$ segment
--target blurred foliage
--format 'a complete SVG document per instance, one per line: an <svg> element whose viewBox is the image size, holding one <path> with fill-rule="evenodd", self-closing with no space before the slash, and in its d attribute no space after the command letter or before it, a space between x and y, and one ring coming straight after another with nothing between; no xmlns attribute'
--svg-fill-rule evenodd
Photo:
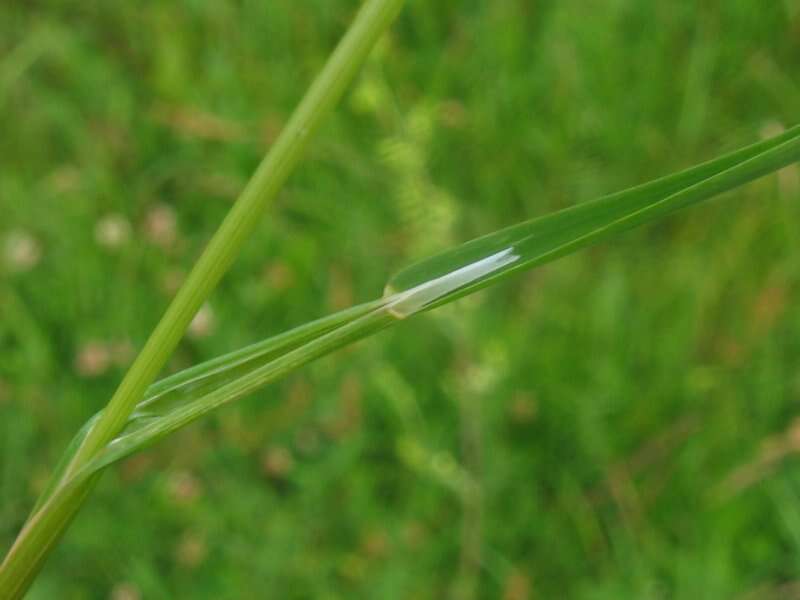
<svg viewBox="0 0 800 600"><path fill-rule="evenodd" d="M630 234L408 323L327 359L109 472L43 573L30 598L448 598L687 598L786 598L800 589L800 376L800 171L795 166L704 207ZM795 122L800 101L800 2L583 0L412 1L374 54L354 87L175 355L175 370L377 294L392 271L453 243L689 165ZM71 434L107 399L188 269L347 25L356 1L85 2L14 0L0 4L0 550L8 547Z"/></svg>

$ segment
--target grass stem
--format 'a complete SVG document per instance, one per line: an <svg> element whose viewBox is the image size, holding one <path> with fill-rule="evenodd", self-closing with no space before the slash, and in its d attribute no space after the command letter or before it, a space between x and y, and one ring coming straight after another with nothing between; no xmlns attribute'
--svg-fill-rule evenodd
<svg viewBox="0 0 800 600"><path fill-rule="evenodd" d="M350 28L307 93L287 124L198 260L187 279L159 322L95 425L84 440L64 474L65 480L99 452L125 425L131 413L173 352L194 316L228 269L253 230L264 210L275 197L300 159L309 141L321 122L341 96L378 38L386 29L400 10L404 0L368 0L360 10ZM96 477L92 477L80 488L59 496L59 502L48 503L46 514L39 513L26 524L0 567L0 599L15 599L24 594L47 556L86 498Z"/></svg>

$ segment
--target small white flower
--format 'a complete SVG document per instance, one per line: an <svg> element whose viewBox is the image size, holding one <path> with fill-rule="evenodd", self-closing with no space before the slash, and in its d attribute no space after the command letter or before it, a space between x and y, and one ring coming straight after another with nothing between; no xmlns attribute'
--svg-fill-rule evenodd
<svg viewBox="0 0 800 600"><path fill-rule="evenodd" d="M112 360L112 354L107 344L97 341L91 341L82 346L79 350L75 360L75 368L79 375L90 378L101 376L110 368Z"/></svg>
<svg viewBox="0 0 800 600"><path fill-rule="evenodd" d="M131 583L124 582L117 584L111 589L110 600L141 600L141 594L138 587Z"/></svg>
<svg viewBox="0 0 800 600"><path fill-rule="evenodd" d="M177 218L173 209L169 206L165 204L158 204L150 209L146 215L144 227L147 238L152 242L162 247L166 248L172 246L175 242L177 238Z"/></svg>
<svg viewBox="0 0 800 600"><path fill-rule="evenodd" d="M42 255L42 249L40 244L30 233L20 230L10 231L6 236L3 249L4 259L9 268L13 271L20 272L30 271L40 262Z"/></svg>
<svg viewBox="0 0 800 600"><path fill-rule="evenodd" d="M94 232L96 242L101 246L110 249L115 249L120 247L129 242L131 235L131 226L128 220L123 216L119 214L109 214L99 220L96 224Z"/></svg>
<svg viewBox="0 0 800 600"><path fill-rule="evenodd" d="M213 310L209 304L204 304L197 313L188 328L188 335L192 338L198 339L206 337L212 333L215 326L215 316Z"/></svg>

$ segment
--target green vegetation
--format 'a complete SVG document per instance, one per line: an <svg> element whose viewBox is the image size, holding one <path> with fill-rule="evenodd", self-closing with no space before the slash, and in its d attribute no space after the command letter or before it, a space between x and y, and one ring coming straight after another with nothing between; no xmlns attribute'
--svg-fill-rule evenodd
<svg viewBox="0 0 800 600"><path fill-rule="evenodd" d="M113 495L125 483L126 462L117 474L117 485L101 484L100 498L110 498L105 532L93 507L82 565L109 555L98 549L129 526L135 535L150 528L129 579L114 594L183 595L188 580L199 594L236 595L248 582L267 577L282 584L280 595L439 597L445 593L463 597L562 593L568 586L571 597L785 595L791 576L791 457L797 445L791 424L791 393L798 391L778 367L791 368L791 346L763 357L764 374L752 356L791 339L773 335L784 319L791 319L792 195L799 187L794 169L737 194L725 211L706 209L704 220L626 237L623 246L560 263L532 291L492 292L492 298L425 317L434 327L419 327L413 338L385 335L369 342L375 349L358 359L358 350L267 391L273 402L245 403L234 417L219 415L213 424L158 450L158 455L189 460L165 475L145 464L132 485L169 487L164 504L147 515L135 492ZM195 340L182 347L173 368L215 354L226 342L248 334L242 308L249 300L295 309L312 289L326 255L310 249L330 235L330 255L362 256L363 280L352 265L329 267L326 295L329 309L349 304L368 283L377 256L421 256L493 219L514 222L518 207L524 209L522 173L549 207L567 187L576 200L604 191L604 177L621 167L604 167L588 179L564 167L583 156L580 139L569 140L566 113L548 135L530 130L510 161L511 141L530 125L517 116L494 141L494 155L474 156L482 115L494 132L512 90L487 94L496 104L406 90L396 84L419 66L410 62L417 45L426 57L423 24L494 22L498 14L435 15L413 7L351 95L350 109L332 126L349 130L320 158L319 172L288 192L308 194L307 212L284 208L285 231L297 231L262 275L273 285L228 288L231 320L206 307L191 329ZM63 395L64 364L75 364L73 411L87 408L76 399L91 384L113 377L112 362L125 363L127 349L140 341L75 343L72 361L59 337L82 331L66 322L46 330L29 297L52 301L52 316L69 293L40 296L50 255L43 204L16 202L30 209L28 225L5 232L10 396L25 390L20 374L36 375L35 355L54 381L43 384L41 375L31 387ZM103 199L85 195L81 167L49 192L91 227L97 245L81 240L89 254L101 247L125 262L132 289L170 258L197 251L188 233L176 227L174 202L184 202L186 180L149 193L168 196L154 203L135 198L117 212L101 212ZM687 100L669 105L678 118L663 119L663 165L676 159L664 140L702 151L699 123L685 123L691 112L714 110L714 123L724 121L726 111L712 107L711 85L721 85L708 65L699 74L694 51L686 59L690 75L681 79ZM247 129L234 118L183 107L166 109L156 121L195 149ZM765 154L779 159L762 169L759 157L672 197L677 205L703 198L797 158L792 141ZM347 180L392 191L394 206L351 200L341 218L314 209L315 186L347 193ZM37 472L14 463L27 421L36 412L7 401L10 452L4 452L4 485L12 511L26 494L9 474ZM498 64L523 70L524 41L545 49L568 19L563 6L542 14L530 41L520 29L520 48L498 54ZM41 38L41 48L21 41L9 58L1 80L13 82L44 60L55 36L52 22ZM93 301L141 319L153 303L152 284L139 289L141 305L108 274L106 295L125 292L115 305L100 293ZM511 182L493 179L498 170L518 179L491 210L457 197L432 173L448 173L452 189L484 189L489 199ZM554 169L533 174L518 163L538 139L542 150L551 138L579 145L573 153L529 162ZM635 120L619 114L615 130L589 120L584 131L636 147ZM620 21L645 19L617 42L633 49L650 16L621 2L612 12ZM731 282L754 279L755 309L729 306ZM219 526L238 513L239 524L253 536L222 566L237 534ZM169 529L169 515L188 528L171 554L157 549ZM793 91L781 76L780 47L770 59L759 55L759 70ZM75 580L75 567L64 572L79 595L105 589L86 568L86 583ZM682 298L665 290L670 269L652 270L659 256L683 263L672 274ZM764 109L771 120L751 114L754 130L778 129L780 103ZM775 210L748 213L747 193L772 197ZM790 3L777 9L770 25L796 26ZM669 90L668 44L662 50L663 81L649 92ZM629 154L641 172L656 171L652 156ZM374 157L357 148L377 132L383 137ZM757 405L733 394L749 382L760 401ZM704 15L700 21L743 17L748 11ZM46 574L35 593L52 594L53 574ZM234 478L261 470L258 488ZM142 200L141 228L128 211ZM259 263L259 251L247 249L244 263ZM27 429L27 442L40 451L36 430ZM715 251L726 257L717 268L707 266ZM160 281L173 288L180 274L173 271ZM624 163L624 144L607 152ZM568 42L579 65L581 41ZM764 527L764 511L776 518L774 529ZM24 169L17 169L18 192L24 191ZM646 148L659 136L651 122ZM763 228L774 248L757 242ZM130 501L131 522L118 515ZM280 239L276 223L261 228ZM762 322L717 336L731 326ZM562 71L553 83L571 86ZM194 192L209 199L221 189ZM323 509L332 504L339 509L333 517Z"/></svg>
<svg viewBox="0 0 800 600"><path fill-rule="evenodd" d="M337 102L367 57L377 40L398 13L404 0L368 0L330 57L216 232L205 248L108 403L85 427L60 463L64 468L57 470L0 567L0 597L13 600L24 595L46 559L92 490L100 474L99 469L89 467L120 441L117 437L133 418L149 387L163 368L190 325L255 228L266 207L270 205L299 160L321 121ZM160 426L156 422L155 427L169 431L176 427Z"/></svg>
<svg viewBox="0 0 800 600"><path fill-rule="evenodd" d="M139 402L123 409L123 417L114 417L114 399L83 426L69 446L0 569L0 594L9 598L21 596L40 569L40 565L105 468L144 449L208 413L256 391L312 361L414 315L452 302L522 270L556 259L618 232L659 218L800 161L800 126L785 133L684 172L495 232L434 256L406 269L390 281L383 298L345 310L179 372L145 389ZM163 345L158 341L159 325L120 386L136 374L138 361L152 361L147 349ZM161 322L167 324L191 283L189 278ZM116 418L123 422L104 439L96 433ZM94 451L88 452L93 439L100 439ZM213 241L203 255L210 256L215 247ZM203 259L193 269L202 274ZM224 225L214 239L224 238Z"/></svg>

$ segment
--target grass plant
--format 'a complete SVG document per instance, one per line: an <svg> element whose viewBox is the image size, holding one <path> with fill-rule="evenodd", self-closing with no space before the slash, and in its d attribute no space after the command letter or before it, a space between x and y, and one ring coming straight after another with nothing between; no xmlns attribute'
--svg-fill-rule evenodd
<svg viewBox="0 0 800 600"><path fill-rule="evenodd" d="M624 231L659 220L800 161L800 127L795 127L720 157L654 181L518 223L422 260L390 277L382 297L344 309L265 340L174 373L153 384L199 310L233 262L264 211L282 187L326 113L330 111L381 34L400 10L401 0L369 0L219 228L108 404L85 424L71 442L0 568L0 598L20 598L32 583L44 561L90 493L105 468L144 449L224 405L248 396L303 366L349 344L415 316L443 306L515 275L603 241Z"/></svg>

